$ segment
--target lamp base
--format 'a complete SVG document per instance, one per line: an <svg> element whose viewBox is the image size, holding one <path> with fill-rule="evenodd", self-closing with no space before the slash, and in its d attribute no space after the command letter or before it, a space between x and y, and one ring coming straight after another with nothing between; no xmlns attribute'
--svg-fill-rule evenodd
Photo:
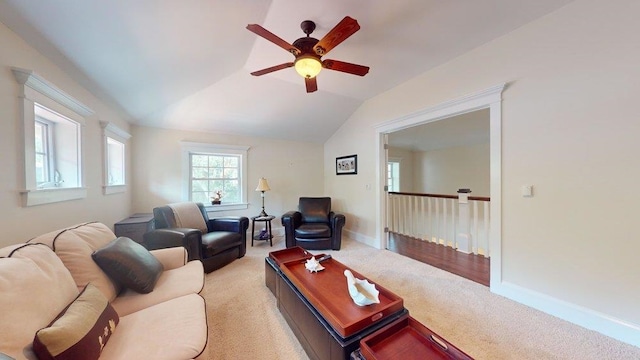
<svg viewBox="0 0 640 360"><path fill-rule="evenodd" d="M259 217L265 217L270 216L264 211L264 207L261 212L258 216Z"/></svg>

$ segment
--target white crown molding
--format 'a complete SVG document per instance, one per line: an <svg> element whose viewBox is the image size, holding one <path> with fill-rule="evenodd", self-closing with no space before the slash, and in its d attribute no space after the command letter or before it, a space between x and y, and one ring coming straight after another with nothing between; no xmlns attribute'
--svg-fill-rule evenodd
<svg viewBox="0 0 640 360"><path fill-rule="evenodd" d="M115 125L109 122L105 121L100 121L100 125L104 130L112 133L117 136L121 137L122 139L126 140L130 139L132 135Z"/></svg>
<svg viewBox="0 0 640 360"><path fill-rule="evenodd" d="M83 116L90 116L94 114L93 110L65 92L49 82L32 70L23 69L15 67L11 67L12 71L18 83L30 88L46 96Z"/></svg>

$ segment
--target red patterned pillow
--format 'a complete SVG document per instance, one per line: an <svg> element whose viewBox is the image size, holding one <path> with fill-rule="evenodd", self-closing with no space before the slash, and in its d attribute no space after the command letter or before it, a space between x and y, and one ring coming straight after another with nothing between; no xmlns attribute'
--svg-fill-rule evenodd
<svg viewBox="0 0 640 360"><path fill-rule="evenodd" d="M49 326L38 331L33 342L34 351L40 360L47 359L98 359L104 346L113 333L119 321L119 317L100 290L92 284L88 284L74 301L64 310L58 316Z"/></svg>

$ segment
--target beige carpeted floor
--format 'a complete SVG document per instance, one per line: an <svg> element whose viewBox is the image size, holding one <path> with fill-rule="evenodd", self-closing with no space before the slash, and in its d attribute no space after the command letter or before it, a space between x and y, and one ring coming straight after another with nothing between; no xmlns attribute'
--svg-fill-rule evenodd
<svg viewBox="0 0 640 360"><path fill-rule="evenodd" d="M640 359L640 349L559 319L489 292L488 288L468 280L386 250L379 250L349 239L344 239L341 251L323 251L402 297L410 315L476 359ZM207 302L209 337L207 348L200 358L207 359L309 359L277 309L275 299L264 283L264 258L272 251L285 248L283 238L275 238L273 248L263 241L248 249L246 256L206 276L206 283L202 294Z"/></svg>

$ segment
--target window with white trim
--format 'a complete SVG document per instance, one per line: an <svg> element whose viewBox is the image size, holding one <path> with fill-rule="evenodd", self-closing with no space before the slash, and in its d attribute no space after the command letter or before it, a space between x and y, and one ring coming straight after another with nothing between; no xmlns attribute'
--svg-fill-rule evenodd
<svg viewBox="0 0 640 360"><path fill-rule="evenodd" d="M388 161L387 182L389 192L399 192L400 178L400 161L392 161Z"/></svg>
<svg viewBox="0 0 640 360"><path fill-rule="evenodd" d="M85 123L85 117L92 115L94 111L32 71L18 68L11 68L18 83L22 85L20 97L22 104L22 120L24 151L24 188L21 192L24 207L84 198L88 194L84 184L82 157L83 127Z"/></svg>
<svg viewBox="0 0 640 360"><path fill-rule="evenodd" d="M104 174L103 187L105 195L124 192L126 191L126 160L127 156L126 151L126 142L132 135L109 122L101 121L100 123L103 129L103 134L104 140L103 144L104 160Z"/></svg>
<svg viewBox="0 0 640 360"><path fill-rule="evenodd" d="M183 142L183 178L185 185L184 200L198 202L211 206L213 200L219 196L221 202L213 206L209 210L247 209L247 156L248 146L221 145L201 143Z"/></svg>

